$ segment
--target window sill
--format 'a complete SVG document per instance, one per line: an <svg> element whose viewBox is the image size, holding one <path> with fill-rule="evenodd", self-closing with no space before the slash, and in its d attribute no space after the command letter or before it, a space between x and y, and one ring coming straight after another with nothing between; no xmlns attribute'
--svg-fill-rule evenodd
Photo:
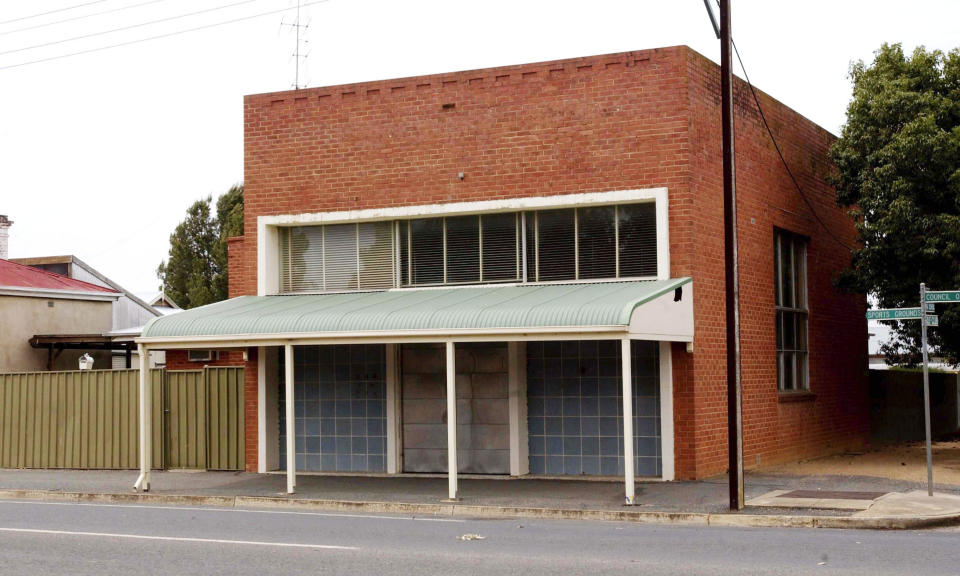
<svg viewBox="0 0 960 576"><path fill-rule="evenodd" d="M778 392L778 401L782 403L801 402L805 402L814 401L816 398L816 394L804 389L803 391Z"/></svg>

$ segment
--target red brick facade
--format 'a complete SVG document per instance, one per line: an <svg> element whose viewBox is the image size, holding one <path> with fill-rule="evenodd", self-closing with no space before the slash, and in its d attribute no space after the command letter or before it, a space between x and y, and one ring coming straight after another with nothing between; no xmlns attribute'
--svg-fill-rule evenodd
<svg viewBox="0 0 960 576"><path fill-rule="evenodd" d="M665 187L669 190L671 276L693 276L695 289L695 350L690 355L682 345L673 345L676 478L704 477L726 469L726 428L719 67L685 46L423 77L248 96L245 100L245 238L230 240L230 295L256 294L257 216L545 195ZM830 281L848 263L849 253L824 233L786 175L744 84L736 83L737 137L745 446L745 465L799 458L864 444L868 429L865 297L837 294ZM778 395L776 374L773 251L774 227L808 236L810 395L786 399ZM825 178L831 168L825 154L834 136L766 95L760 99L787 159L821 218L848 244L855 240L854 226L836 204ZM256 469L256 361L252 354L247 364L247 469Z"/></svg>

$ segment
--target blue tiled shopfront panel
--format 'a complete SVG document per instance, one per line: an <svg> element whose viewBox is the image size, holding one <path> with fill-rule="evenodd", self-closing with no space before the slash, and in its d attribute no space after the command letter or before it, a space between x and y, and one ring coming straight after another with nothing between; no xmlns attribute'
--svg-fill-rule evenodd
<svg viewBox="0 0 960 576"><path fill-rule="evenodd" d="M527 342L527 359L529 464L531 474L570 475L623 475L623 447L621 361L621 341L567 341L563 342ZM637 476L658 476L662 474L661 461L658 347L656 342L633 341L632 346L632 363L635 471Z"/></svg>
<svg viewBox="0 0 960 576"><path fill-rule="evenodd" d="M385 345L338 345L334 346L302 346L294 348L294 396L296 469L302 471L381 472L386 471L386 420ZM280 468L286 468L286 433L284 388L281 384L279 401L280 451ZM282 383L283 359L281 355L280 371Z"/></svg>

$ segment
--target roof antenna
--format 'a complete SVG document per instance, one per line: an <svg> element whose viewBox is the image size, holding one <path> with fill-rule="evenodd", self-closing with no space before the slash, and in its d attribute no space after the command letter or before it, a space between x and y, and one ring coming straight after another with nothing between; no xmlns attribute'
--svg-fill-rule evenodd
<svg viewBox="0 0 960 576"><path fill-rule="evenodd" d="M297 10L295 18L292 23L287 23L282 19L280 25L289 27L295 30L296 38L295 51L291 56L295 61L295 82L291 85L296 91L304 87L300 82L300 62L309 56L309 51L305 54L301 48L301 44L305 45L309 44L309 40L304 37L310 25L309 19L305 24L301 23L301 4L302 0L297 0Z"/></svg>

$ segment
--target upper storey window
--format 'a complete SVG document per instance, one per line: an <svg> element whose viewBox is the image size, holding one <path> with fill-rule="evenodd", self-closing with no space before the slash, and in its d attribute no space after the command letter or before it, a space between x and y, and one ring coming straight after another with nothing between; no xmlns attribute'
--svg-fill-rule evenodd
<svg viewBox="0 0 960 576"><path fill-rule="evenodd" d="M657 276L657 248L656 209L654 203L642 203L570 209L546 210L526 213L528 237L527 245L528 279L536 282L647 277Z"/></svg>
<svg viewBox="0 0 960 576"><path fill-rule="evenodd" d="M280 288L283 293L384 289L393 287L396 282L393 222L370 222L362 223L281 228L280 233Z"/></svg>
<svg viewBox="0 0 960 576"><path fill-rule="evenodd" d="M521 282L546 282L651 277L657 276L656 204L652 202L501 213L490 213L372 222L286 227L280 228L280 293L298 293L385 289L405 287Z"/></svg>
<svg viewBox="0 0 960 576"><path fill-rule="evenodd" d="M401 286L448 285L522 281L520 223L520 213L499 213L397 221L400 243Z"/></svg>

